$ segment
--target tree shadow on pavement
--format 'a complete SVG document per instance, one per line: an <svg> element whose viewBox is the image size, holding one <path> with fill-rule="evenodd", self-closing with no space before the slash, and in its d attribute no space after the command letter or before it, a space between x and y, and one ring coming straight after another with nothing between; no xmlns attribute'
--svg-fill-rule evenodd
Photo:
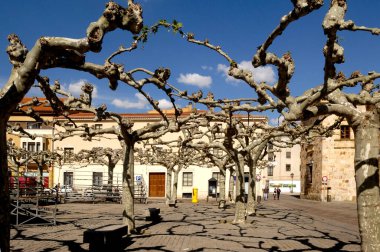
<svg viewBox="0 0 380 252"><path fill-rule="evenodd" d="M88 251L88 245L83 246L83 232L90 228L96 228L109 225L110 224L120 224L123 219L119 216L112 216L103 213L95 216L91 216L79 215L82 217L73 218L69 218L66 220L57 221L57 225L53 226L28 225L16 226L12 226L11 245L11 251L42 251L46 252L51 251L63 250L68 251ZM160 222L152 221L144 221L145 225L140 225L137 229L137 233L138 233L155 225ZM121 242L124 249L134 243L129 237L124 237ZM67 216L74 212L66 211ZM30 246L27 244L35 244L38 243L41 245L34 245ZM79 212L75 212L76 215Z"/></svg>
<svg viewBox="0 0 380 252"><path fill-rule="evenodd" d="M248 216L245 224L232 224L234 213L234 208L218 209L217 204L201 204L195 205L187 203L178 204L178 208L161 207L162 222L155 223L138 220L136 224L138 232L130 235L128 239L123 239L123 245L130 251L161 251L165 252L172 251L360 251L360 240L358 232L347 229L334 222L310 216L298 210L261 205L258 209L256 216ZM112 216L103 212L95 216L78 215L75 220L68 221L61 225L36 228L22 227L13 227L12 242L12 251L53 251L57 250L78 251L87 251L88 245L83 245L83 232L88 228L98 227L106 223L111 224L121 223L120 216ZM40 250L32 249L38 243L43 245Z"/></svg>
<svg viewBox="0 0 380 252"><path fill-rule="evenodd" d="M257 212L257 216L249 216L246 224L235 225L231 223L233 216L233 209L224 211L212 205L199 205L195 206L188 204L179 206L175 211L164 216L164 221L156 226L148 229L144 234L131 238L136 242L127 250L134 251L142 251L146 250L163 251L259 251L360 251L360 239L358 233L344 229L331 223L325 223L297 210L260 207ZM219 221L225 219L226 223Z"/></svg>

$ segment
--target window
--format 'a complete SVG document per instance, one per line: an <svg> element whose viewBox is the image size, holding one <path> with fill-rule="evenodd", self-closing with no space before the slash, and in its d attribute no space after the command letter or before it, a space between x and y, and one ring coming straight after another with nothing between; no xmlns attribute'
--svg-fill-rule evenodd
<svg viewBox="0 0 380 252"><path fill-rule="evenodd" d="M216 178L214 179L219 180L219 172L213 172L212 174L212 178Z"/></svg>
<svg viewBox="0 0 380 252"><path fill-rule="evenodd" d="M218 139L223 138L224 136L224 134L222 128L222 124L218 123L215 125L215 138Z"/></svg>
<svg viewBox="0 0 380 252"><path fill-rule="evenodd" d="M270 167L269 165L267 170L268 176L273 176L273 170L274 166L270 165Z"/></svg>
<svg viewBox="0 0 380 252"><path fill-rule="evenodd" d="M30 152L35 152L36 148L35 150L35 143L33 142L29 142L28 145L27 150Z"/></svg>
<svg viewBox="0 0 380 252"><path fill-rule="evenodd" d="M312 164L308 164L310 165L307 165L307 169L306 173L307 172L306 176L307 180L307 183L311 184L312 182L313 165Z"/></svg>
<svg viewBox="0 0 380 252"><path fill-rule="evenodd" d="M41 124L43 123L37 122L27 122L27 129L39 129L41 128Z"/></svg>
<svg viewBox="0 0 380 252"><path fill-rule="evenodd" d="M193 184L193 173L191 172L183 172L183 186L192 186Z"/></svg>
<svg viewBox="0 0 380 252"><path fill-rule="evenodd" d="M341 132L340 130L340 135L341 139L350 139L350 127L346 125L342 125L340 128Z"/></svg>
<svg viewBox="0 0 380 252"><path fill-rule="evenodd" d="M64 172L64 185L68 185L72 187L73 185L73 172Z"/></svg>
<svg viewBox="0 0 380 252"><path fill-rule="evenodd" d="M74 125L71 123L69 123L65 125L67 126L65 127L70 128L74 128Z"/></svg>
<svg viewBox="0 0 380 252"><path fill-rule="evenodd" d="M103 178L103 173L101 172L93 172L93 186L102 186Z"/></svg>
<svg viewBox="0 0 380 252"><path fill-rule="evenodd" d="M289 151L287 152L286 153L286 158L289 159L291 158L291 152Z"/></svg>
<svg viewBox="0 0 380 252"><path fill-rule="evenodd" d="M273 152L269 152L271 153L268 153L268 161L272 161L271 162L275 161L275 156Z"/></svg>
<svg viewBox="0 0 380 252"><path fill-rule="evenodd" d="M187 198L191 199L192 197L192 193L182 193L182 198Z"/></svg>
<svg viewBox="0 0 380 252"><path fill-rule="evenodd" d="M43 143L43 149L41 149L41 142L22 142L22 148L30 152L38 152L44 150L45 150L45 143Z"/></svg>
<svg viewBox="0 0 380 252"><path fill-rule="evenodd" d="M64 148L64 162L67 163L71 163L73 161L74 155L74 148Z"/></svg>
<svg viewBox="0 0 380 252"><path fill-rule="evenodd" d="M286 164L286 171L291 171L291 165L290 164Z"/></svg>
<svg viewBox="0 0 380 252"><path fill-rule="evenodd" d="M271 162L275 161L276 156L275 155L273 151L273 144L269 143L267 146L268 152L268 161L272 161Z"/></svg>
<svg viewBox="0 0 380 252"><path fill-rule="evenodd" d="M95 124L94 127L95 131L96 130L102 129L102 124Z"/></svg>

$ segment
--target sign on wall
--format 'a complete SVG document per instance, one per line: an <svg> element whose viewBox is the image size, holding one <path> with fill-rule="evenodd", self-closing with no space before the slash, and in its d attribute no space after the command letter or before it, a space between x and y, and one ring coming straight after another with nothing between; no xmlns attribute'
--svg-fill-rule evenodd
<svg viewBox="0 0 380 252"><path fill-rule="evenodd" d="M328 177L327 176L323 176L322 178L322 182L323 184L327 184L328 180Z"/></svg>

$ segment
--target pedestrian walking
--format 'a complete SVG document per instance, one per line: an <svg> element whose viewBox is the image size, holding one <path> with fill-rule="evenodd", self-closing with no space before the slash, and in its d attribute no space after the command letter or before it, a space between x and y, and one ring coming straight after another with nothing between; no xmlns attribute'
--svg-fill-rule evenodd
<svg viewBox="0 0 380 252"><path fill-rule="evenodd" d="M277 194L277 200L279 200L280 195L281 191L280 188L277 188L276 192Z"/></svg>
<svg viewBox="0 0 380 252"><path fill-rule="evenodd" d="M274 200L276 200L277 194L277 188L274 188L274 190L273 194Z"/></svg>

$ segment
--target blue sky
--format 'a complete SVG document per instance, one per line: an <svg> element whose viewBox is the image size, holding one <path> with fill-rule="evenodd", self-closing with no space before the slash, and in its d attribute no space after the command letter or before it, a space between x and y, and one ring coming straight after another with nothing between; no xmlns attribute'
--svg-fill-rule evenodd
<svg viewBox="0 0 380 252"><path fill-rule="evenodd" d="M218 45L240 64L249 66L256 49L279 23L280 18L292 9L291 0L238 0L232 1L218 0L138 0L144 11L144 24L149 26L161 19L171 21L175 19L183 23L184 31L193 32L196 38L203 39L207 38L212 43ZM205 94L210 91L220 98L254 97L254 92L243 83L228 80L224 72L227 63L222 57L207 49L189 43L172 33L162 30L156 36L151 36L148 42L131 53L118 56L114 61L125 65L126 69L143 67L153 71L159 67L171 68L170 82L181 89L196 91L199 87L190 84L201 84ZM100 0L67 0L63 1L41 0L15 0L11 1L0 1L0 22L1 26L0 33L0 85L5 82L11 68L5 49L7 45L7 35L15 32L29 49L40 36L56 36L76 38L84 37L88 24L98 19L102 12L106 1ZM290 84L292 95L299 95L306 89L320 84L323 79L323 58L322 51L325 41L321 24L329 3L325 1L325 6L312 14L292 24L282 37L273 44L269 51L280 55L288 51L292 53L296 66L296 72ZM95 104L106 103L111 111L126 113L144 112L150 108L133 90L120 83L117 91L111 91L106 80L99 80L85 73L62 69L55 69L42 72L53 80L58 79L66 88L74 92L83 81L93 83L97 89ZM347 75L356 70L360 70L364 73L377 69L380 50L380 38L361 32L342 32L338 35L345 50L346 63L337 67ZM380 26L380 1L371 0L349 1L348 19L352 19L358 25L373 27ZM124 31L116 31L105 38L102 52L98 54L87 54L87 60L100 64L121 45L129 46L132 41L131 33ZM267 68L256 73L259 77L274 82L278 76L275 69ZM166 98L154 89L148 89L149 93L158 100ZM31 90L29 96L38 95L37 90ZM117 2L125 6L127 0ZM188 103L181 100L180 104L184 106ZM160 105L166 105L163 100Z"/></svg>

